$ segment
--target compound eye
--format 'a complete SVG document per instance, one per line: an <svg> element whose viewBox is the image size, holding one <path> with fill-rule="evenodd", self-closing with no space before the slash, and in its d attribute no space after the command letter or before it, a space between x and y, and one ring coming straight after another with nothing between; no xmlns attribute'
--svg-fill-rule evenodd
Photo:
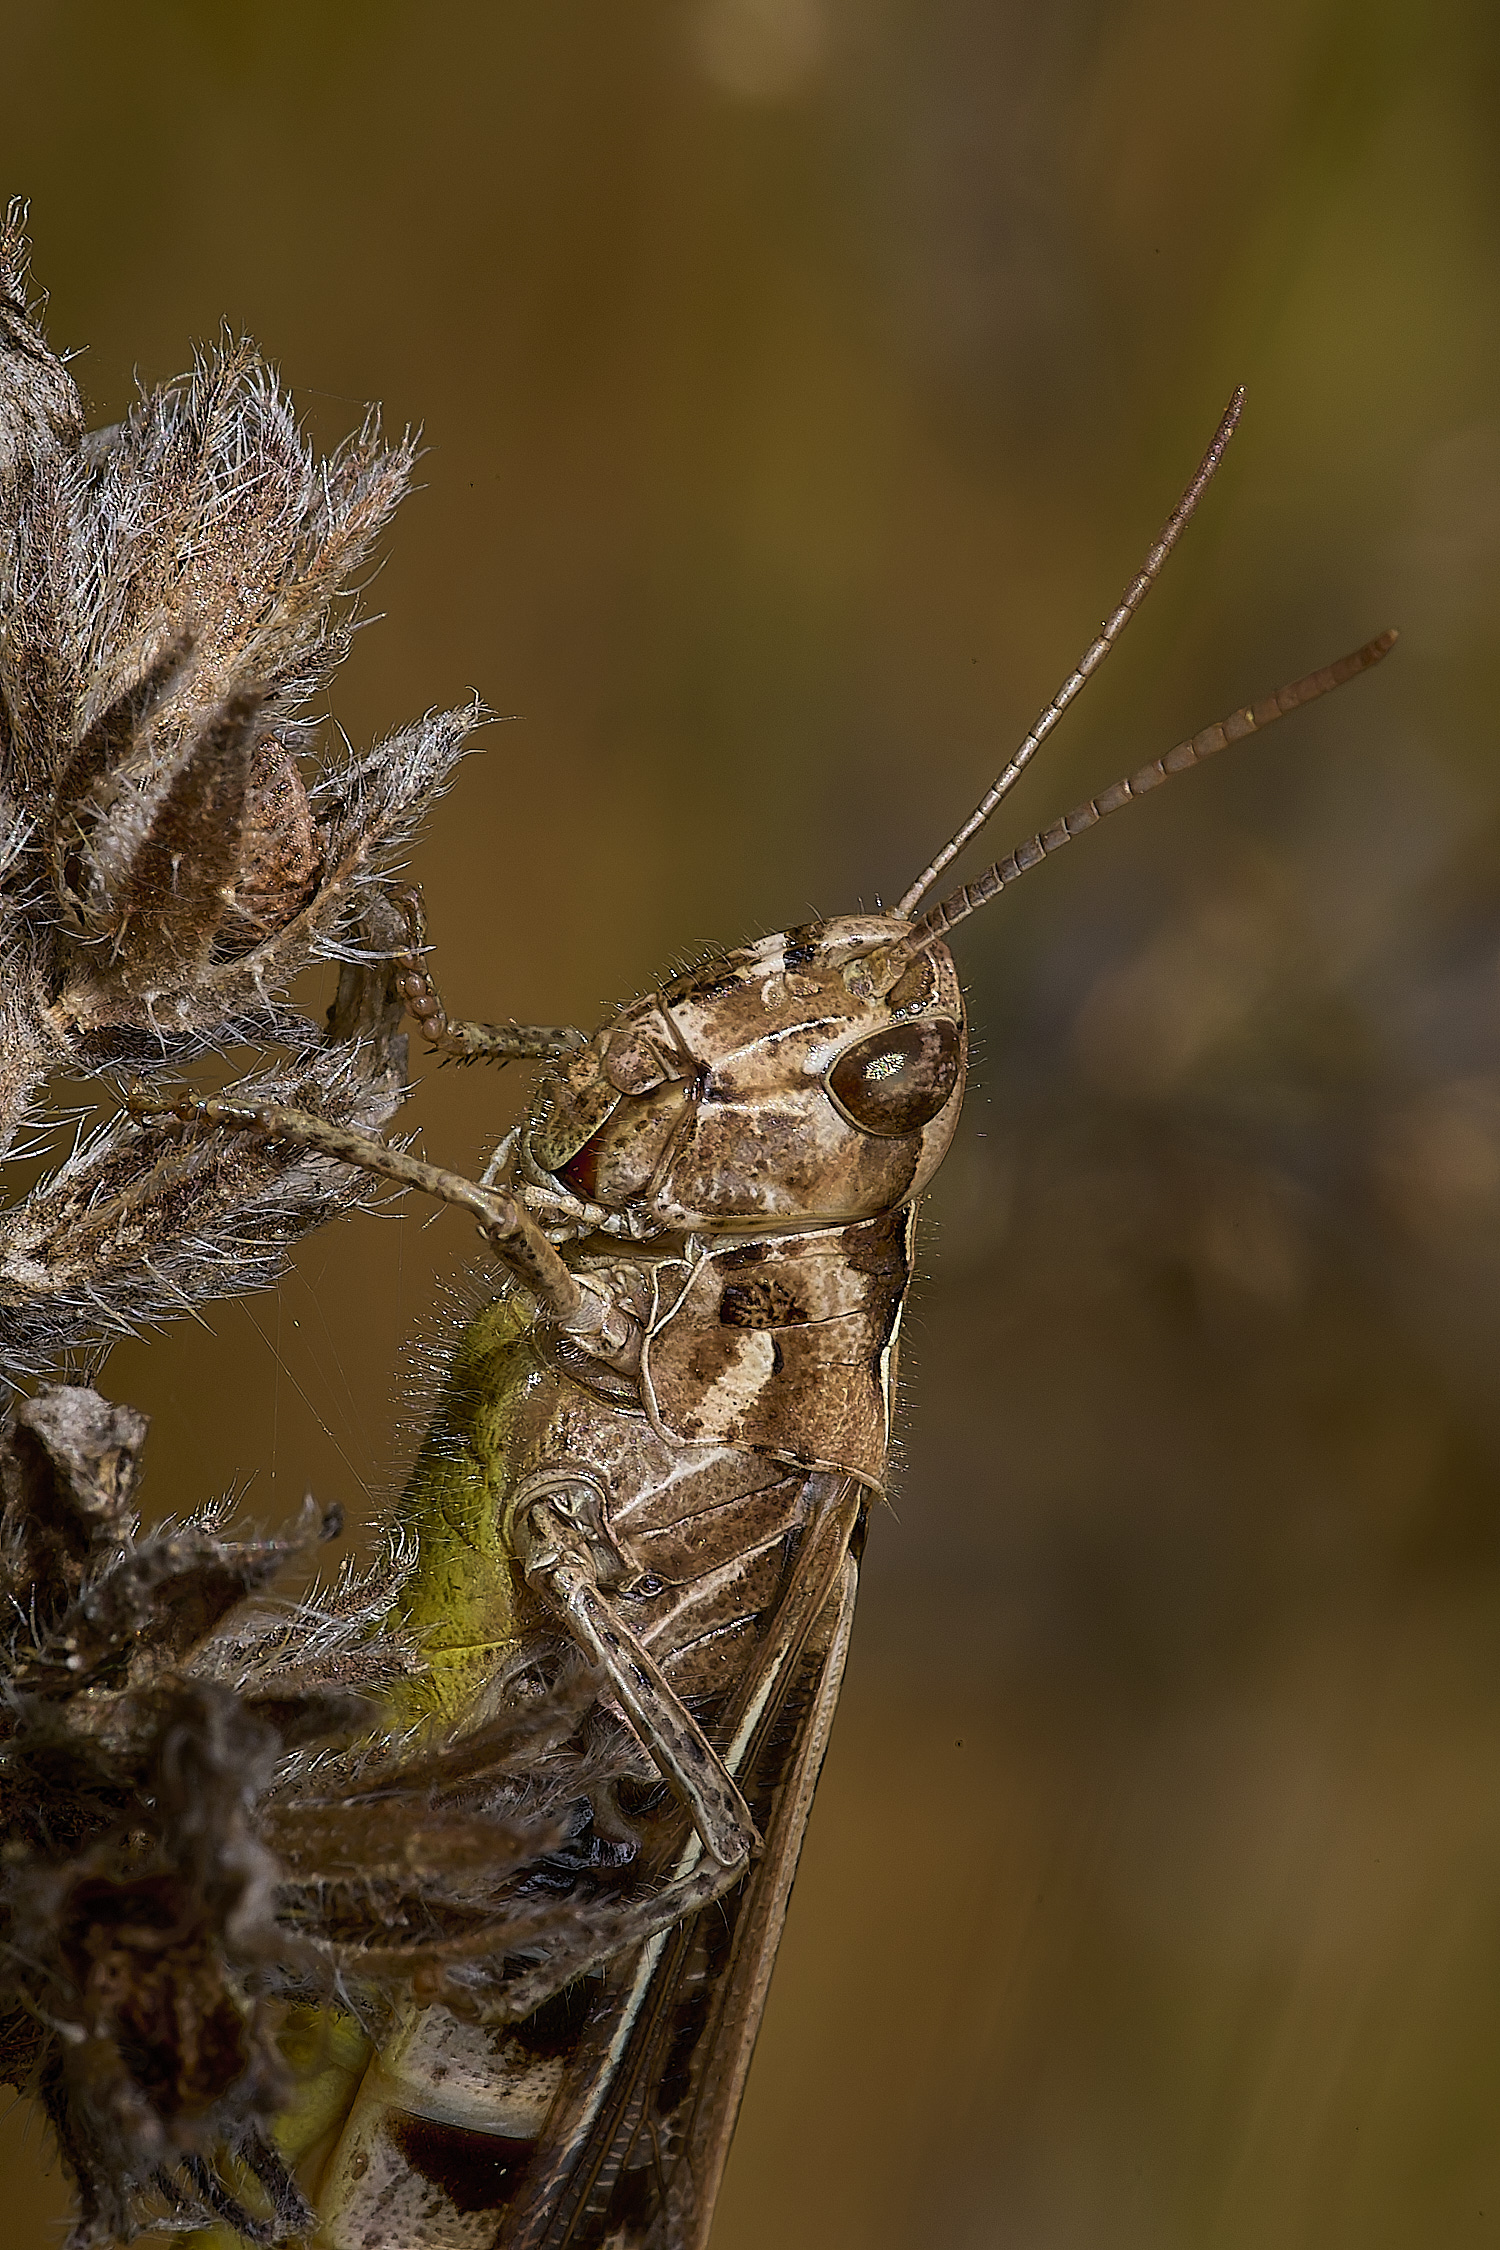
<svg viewBox="0 0 1500 2250"><path fill-rule="evenodd" d="M857 1127L876 1137L908 1136L929 1123L947 1103L959 1081L963 1047L958 1026L941 1018L896 1024L873 1034L846 1050L832 1066L825 1083L836 1104Z"/></svg>

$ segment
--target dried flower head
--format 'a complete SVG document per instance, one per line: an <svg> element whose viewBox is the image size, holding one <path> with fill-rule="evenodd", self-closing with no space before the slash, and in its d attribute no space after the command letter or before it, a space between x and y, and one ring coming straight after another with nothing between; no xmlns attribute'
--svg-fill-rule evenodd
<svg viewBox="0 0 1500 2250"><path fill-rule="evenodd" d="M500 2019L615 1914L642 1877L645 1828L628 1814L665 1797L654 1768L587 1668L559 1646L556 1666L460 1736L382 1729L380 1697L424 1661L392 1618L409 1555L278 1603L270 1581L338 1527L313 1507L282 1537L231 1537L215 1509L143 1536L132 1506L145 1420L86 1387L65 1385L22 1399L0 1428L0 2077L42 2102L79 2195L73 2250L224 2222L249 2243L297 2243L313 2221L275 2135L301 2069L316 2075L328 2038L378 2032L396 1994ZM233 1044L262 1050L242 1095L366 1127L388 1117L403 1093L412 921L381 877L454 765L482 709L431 716L364 753L320 767L308 706L349 644L348 583L409 480L412 443L383 447L373 418L328 461L314 460L271 373L249 344L228 345L109 430L86 436L78 394L27 305L16 209L0 234L0 1158L43 1109L49 1079L160 1072ZM117 1114L0 1219L0 1368L13 1385L116 1332L273 1277L285 1248L360 1193L352 1168L297 1146ZM287 980L320 957L342 965L325 1028L287 1005Z"/></svg>
<svg viewBox="0 0 1500 2250"><path fill-rule="evenodd" d="M413 439L385 446L375 414L327 460L314 456L273 373L250 343L229 341L180 380L143 394L123 423L87 434L79 394L27 302L22 212L13 205L0 232L0 1157L9 1155L55 1074L154 1073L231 1044L282 1045L290 1054L254 1081L260 1097L307 1105L343 1123L378 1124L398 1101L406 1063L385 956L405 939L378 880L452 770L483 709L431 714L365 752L319 763L311 706L350 643L350 584L410 481ZM272 1276L283 1248L358 1192L348 1169L297 1153L181 1146L166 1127L115 1120L0 1223L0 1358L9 1376L42 1370L63 1350ZM331 957L351 966L326 1032L286 1006L287 982L310 962Z"/></svg>

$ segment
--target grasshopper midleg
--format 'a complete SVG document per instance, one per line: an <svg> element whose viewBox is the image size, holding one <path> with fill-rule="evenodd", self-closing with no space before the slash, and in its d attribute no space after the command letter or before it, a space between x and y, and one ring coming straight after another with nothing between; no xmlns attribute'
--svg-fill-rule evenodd
<svg viewBox="0 0 1500 2250"><path fill-rule="evenodd" d="M1107 814L1380 660L1390 634L1203 731L1069 813L924 913L923 899L1000 802L1140 603L1218 462L1240 411L1235 399L1191 485L1117 608L976 810L887 913L837 916L778 933L660 985L594 1033L454 1024L419 959L420 909L410 903L401 988L437 1050L466 1059L550 1056L529 1112L478 1182L290 1110L140 1097L138 1112L302 1142L469 1210L508 1280L461 1336L402 1508L420 1557L404 1598L408 1622L424 1634L431 1668L392 1703L393 1723L471 1727L570 1644L594 1666L601 1704L654 1762L666 1789L616 1806L613 1828L589 1805L557 1870L577 1927L501 1961L456 1960L442 1996L411 2001L361 2084L314 2195L322 2250L702 2250L843 1670L866 1516L884 1488L890 1405L918 1202L952 1141L964 1095L968 1026L948 932L1017 877Z"/></svg>
<svg viewBox="0 0 1500 2250"><path fill-rule="evenodd" d="M395 894L408 926L409 949L395 957L398 991L431 1049L445 1058L466 1063L478 1061L555 1060L587 1044L587 1035L576 1027L499 1025L451 1019L432 979L422 964L421 953L425 932L419 893L406 885Z"/></svg>

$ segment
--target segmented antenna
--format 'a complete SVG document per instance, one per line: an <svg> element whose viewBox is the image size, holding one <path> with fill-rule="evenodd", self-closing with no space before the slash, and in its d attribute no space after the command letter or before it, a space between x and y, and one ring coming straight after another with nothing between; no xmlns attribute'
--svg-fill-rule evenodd
<svg viewBox="0 0 1500 2250"><path fill-rule="evenodd" d="M1105 659L1156 578L1220 462L1237 425L1246 395L1243 386L1236 390L1220 422L1207 453L1117 607L1031 729L979 805L895 905L894 916L905 919L1009 792L1035 753L1087 680Z"/></svg>
<svg viewBox="0 0 1500 2250"><path fill-rule="evenodd" d="M961 887L915 922L890 953L907 959L994 898L1013 881L1099 821L1165 781L1171 775L1192 768L1230 743L1264 729L1282 716L1336 688L1381 661L1398 639L1396 629L1388 629L1355 651L1215 723L1079 806L1022 844L969 885Z"/></svg>

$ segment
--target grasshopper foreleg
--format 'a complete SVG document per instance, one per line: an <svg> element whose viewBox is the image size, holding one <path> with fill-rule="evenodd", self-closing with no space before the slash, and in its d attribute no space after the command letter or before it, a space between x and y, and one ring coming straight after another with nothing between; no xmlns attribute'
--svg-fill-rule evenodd
<svg viewBox="0 0 1500 2250"><path fill-rule="evenodd" d="M572 1026L495 1025L451 1019L433 980L420 958L425 929L419 892L409 886L394 893L407 922L411 943L407 950L392 957L397 973L396 988L429 1045L446 1057L464 1062L558 1059L586 1044L586 1034Z"/></svg>
<svg viewBox="0 0 1500 2250"><path fill-rule="evenodd" d="M201 1123L303 1146L472 1212L487 1245L568 1335L608 1364L628 1368L638 1362L642 1324L607 1284L573 1274L519 1198L500 1186L484 1186L413 1156L371 1133L335 1124L312 1113L281 1105L236 1103L221 1097L161 1097L139 1087L128 1097L127 1108L141 1120L171 1119L182 1125Z"/></svg>
<svg viewBox="0 0 1500 2250"><path fill-rule="evenodd" d="M559 1614L570 1635L607 1678L613 1692L652 1757L687 1808L702 1843L721 1866L743 1867L759 1839L749 1808L724 1763L599 1582L601 1553L607 1569L620 1558L602 1527L599 1497L590 1479L548 1472L544 1488L531 1484L518 1492L510 1517L510 1540L525 1575Z"/></svg>

